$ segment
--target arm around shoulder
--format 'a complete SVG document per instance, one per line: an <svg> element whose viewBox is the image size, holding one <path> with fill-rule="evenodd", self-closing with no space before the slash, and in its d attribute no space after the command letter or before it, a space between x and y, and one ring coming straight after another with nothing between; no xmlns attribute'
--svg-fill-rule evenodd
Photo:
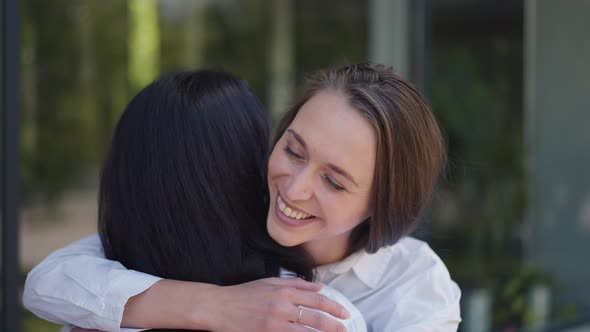
<svg viewBox="0 0 590 332"><path fill-rule="evenodd" d="M28 274L23 297L25 307L40 317L56 323L106 331L121 331L121 326L137 328L164 328L237 331L249 330L266 331L287 330L296 326L289 322L293 317L291 311L276 308L293 308L295 314L297 310L293 302L305 304L316 299L319 285L300 280L290 280L274 278L263 279L239 285L222 287L200 283L163 279L127 269L119 263L105 258L99 236L94 234L58 250L50 255ZM342 313L341 306L327 299L317 308L337 316ZM288 287L293 291L285 292Z"/></svg>
<svg viewBox="0 0 590 332"><path fill-rule="evenodd" d="M101 243L97 234L93 234L56 251L51 254L32 270L28 274L23 294L23 302L25 307L38 316L58 324L69 324L86 328L92 328L107 331L119 331L123 317L125 306L129 298L145 291L161 278L126 269L119 263L105 258Z"/></svg>

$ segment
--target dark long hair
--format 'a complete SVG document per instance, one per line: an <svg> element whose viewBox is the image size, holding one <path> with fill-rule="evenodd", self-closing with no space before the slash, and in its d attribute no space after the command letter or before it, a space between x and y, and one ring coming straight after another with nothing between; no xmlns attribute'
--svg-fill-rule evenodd
<svg viewBox="0 0 590 332"><path fill-rule="evenodd" d="M220 285L236 284L270 276L278 276L280 266L293 271L305 279L311 280L312 272L307 256L297 248L283 248L266 233L265 223L268 206L268 190L266 182L266 165L269 148L268 136L269 132L268 121L260 103L245 81L225 72L202 70L174 74L161 78L140 91L127 106L118 124L102 170L99 197L99 231L106 257L121 262L125 267L170 279L205 282Z"/></svg>

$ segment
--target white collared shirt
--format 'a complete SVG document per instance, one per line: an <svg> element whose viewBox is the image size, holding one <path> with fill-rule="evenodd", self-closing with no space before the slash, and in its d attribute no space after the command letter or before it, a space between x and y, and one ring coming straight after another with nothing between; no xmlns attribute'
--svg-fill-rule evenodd
<svg viewBox="0 0 590 332"><path fill-rule="evenodd" d="M407 236L394 245L382 248L374 254L369 254L363 251L354 254L339 262L318 267L316 270L319 280L342 293L360 310L368 324L368 331L373 332L389 331L404 332L439 332L456 331L461 320L460 313L460 289L452 280L444 264L426 243Z"/></svg>
<svg viewBox="0 0 590 332"><path fill-rule="evenodd" d="M372 255L362 252L354 254L340 262L317 268L318 280L344 294L361 312L367 323L367 330L371 332L394 331L398 332L417 331L456 331L460 320L459 300L460 292L456 284L452 281L444 264L426 243L412 238L404 238L394 245L380 250ZM119 331L125 304L129 298L148 289L161 278L126 269L119 263L105 259L99 237L95 234L71 244L51 254L28 274L23 295L23 302L26 308L42 318L63 325L69 324L108 331Z"/></svg>

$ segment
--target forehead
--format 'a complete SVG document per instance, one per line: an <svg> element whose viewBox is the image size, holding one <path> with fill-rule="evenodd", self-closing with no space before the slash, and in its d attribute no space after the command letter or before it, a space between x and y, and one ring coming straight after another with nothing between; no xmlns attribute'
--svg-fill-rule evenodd
<svg viewBox="0 0 590 332"><path fill-rule="evenodd" d="M376 144L376 137L373 127L365 117L350 105L346 96L339 92L325 91L317 94L305 103L289 127L296 131L305 141L310 158L322 163L330 163L344 169L359 181L371 181L374 172Z"/></svg>

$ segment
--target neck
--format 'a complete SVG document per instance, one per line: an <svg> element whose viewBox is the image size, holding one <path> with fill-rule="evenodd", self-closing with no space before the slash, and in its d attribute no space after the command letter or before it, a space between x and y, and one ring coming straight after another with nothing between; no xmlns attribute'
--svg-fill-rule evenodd
<svg viewBox="0 0 590 332"><path fill-rule="evenodd" d="M329 264L337 262L346 258L349 245L350 233L346 233L338 236L324 239L318 239L304 243L303 246L307 252L311 255L316 266Z"/></svg>

